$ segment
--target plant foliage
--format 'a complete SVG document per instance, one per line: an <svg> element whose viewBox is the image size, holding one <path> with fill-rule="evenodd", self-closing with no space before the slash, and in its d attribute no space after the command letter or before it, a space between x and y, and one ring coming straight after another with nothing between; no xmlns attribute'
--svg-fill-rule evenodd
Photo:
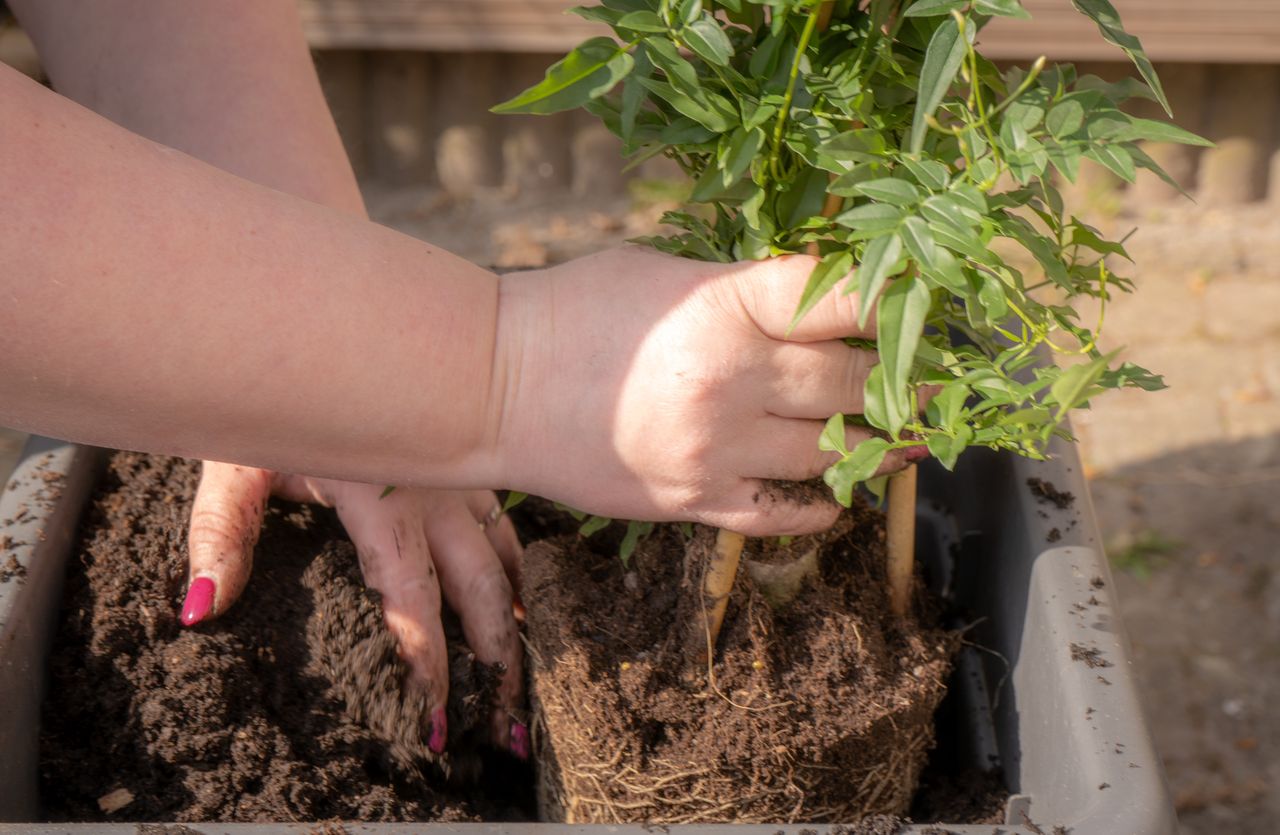
<svg viewBox="0 0 1280 835"><path fill-rule="evenodd" d="M796 322L829 292L859 293L861 325L874 318L880 362L867 381L863 416L833 416L820 444L841 457L825 474L838 499L848 504L854 485L870 479L888 450L923 444L949 469L966 447L983 446L1040 458L1067 415L1106 388L1163 388L1161 378L1097 349L1098 323L1083 322L1075 302L1132 290L1131 281L1111 272L1111 263L1128 256L1123 246L1066 211L1054 175L1074 182L1082 160L1092 160L1131 182L1140 168L1170 179L1140 147L1142 140L1208 144L1171 124L1127 115L1120 104L1136 96L1167 104L1151 64L1107 0L1072 0L1132 61L1142 78L1112 84L1063 66L1000 70L975 50L975 36L992 17L1028 17L1019 0L716 0L603 0L603 5L572 10L611 27L617 38L593 37L548 70L545 80L495 111L545 113L585 106L620 137L634 162L662 155L675 161L693 181L688 206L663 217L678 233L644 241L674 255L725 262L814 250L821 258L795 310ZM884 434L847 450L843 429L847 421L867 423ZM936 393L921 412L921 389Z"/></svg>

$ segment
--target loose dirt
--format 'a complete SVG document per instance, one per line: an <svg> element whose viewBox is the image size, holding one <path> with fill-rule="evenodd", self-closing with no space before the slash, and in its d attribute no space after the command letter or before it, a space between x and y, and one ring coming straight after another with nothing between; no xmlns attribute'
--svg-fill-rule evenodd
<svg viewBox="0 0 1280 835"><path fill-rule="evenodd" d="M531 814L530 775L504 756L482 752L474 743L495 675L466 652L455 624L452 632L449 761L433 762L420 739L421 697L399 686L406 671L382 622L377 596L363 589L355 554L332 513L318 508L273 501L266 516L252 579L244 595L223 617L192 629L181 629L176 618L185 582L186 524L198 476L198 463L117 452L98 488L71 559L62 617L52 658L42 737L42 798L50 820L214 821L367 820L522 820ZM110 816L99 808L97 799L123 788L135 799Z"/></svg>

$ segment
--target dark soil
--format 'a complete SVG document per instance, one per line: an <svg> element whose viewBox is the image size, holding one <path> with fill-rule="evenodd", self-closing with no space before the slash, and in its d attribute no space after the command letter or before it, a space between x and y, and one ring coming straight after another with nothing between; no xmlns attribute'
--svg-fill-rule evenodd
<svg viewBox="0 0 1280 835"><path fill-rule="evenodd" d="M70 563L62 618L52 658L42 737L42 797L49 820L217 821L366 820L522 820L531 815L531 776L502 755L481 753L473 743L494 677L464 649L456 625L452 637L449 762L433 762L420 739L421 698L399 686L406 671L384 626L377 597L363 589L355 554L332 513L319 508L273 502L266 516L251 583L241 599L219 620L182 630L176 620L185 580L186 524L198 476L198 463L117 452L99 485ZM98 798L123 787L134 800L110 817L98 809Z"/></svg>
<svg viewBox="0 0 1280 835"><path fill-rule="evenodd" d="M750 540L744 560L784 563L818 547L818 572L791 603L773 610L750 582L740 582L731 600L710 681L705 667L691 662L701 621L700 568L716 534L701 528L689 542L676 525L664 528L641 545L625 569L610 539L565 536L532 544L526 551L524 571L537 740L541 756L540 807L545 818L575 822L724 820L789 822L857 820L868 814L904 814L932 741L934 711L944 692L954 636L930 625L931 618L899 620L889 613L885 589L882 514L858 504L831 533L777 547L776 541Z"/></svg>
<svg viewBox="0 0 1280 835"><path fill-rule="evenodd" d="M1085 663L1089 668L1103 668L1112 666L1111 662L1106 659L1098 648L1089 647L1073 641L1069 646L1071 660Z"/></svg>
<svg viewBox="0 0 1280 835"><path fill-rule="evenodd" d="M377 595L363 589L354 553L334 515L320 508L272 501L256 553L255 573L242 599L222 619L181 630L176 617L185 583L186 526L199 465L174 459L117 452L97 488L71 560L45 707L41 779L46 816L55 821L523 820L533 815L531 770L474 745L495 673L474 662L452 624L449 762L435 762L422 745L420 700L400 687L405 670L382 623ZM924 621L899 622L885 615L880 515L862 507L821 543L819 573L797 603L775 613L745 583L732 600L715 669L715 689L672 658L671 626L692 616L681 592L683 535L669 527L641 546L627 572L615 556L624 525L614 525L587 541L575 536L577 522L534 501L518 511L522 530L553 536L530 550L574 554L566 584L550 590L535 567L523 595L544 631L555 606L577 601L560 626L593 653L588 674L623 686L618 704L601 704L589 686L574 691L587 708L627 707L610 721L643 730L651 769L665 756L711 757L720 775L737 779L725 758L739 757L792 780L785 819L847 819L850 777L865 780L867 757L886 753L900 775L882 784L899 813L869 817L846 833L896 832L932 735L930 716L943 688L953 637L936 628L927 598L918 598ZM1007 797L999 784L954 786L928 777L911 816L955 823L983 822ZM787 548L749 551L745 559L782 564L818 542L800 539ZM133 801L109 815L99 810L98 799L125 788ZM812 798L797 803L797 785L820 789Z"/></svg>
<svg viewBox="0 0 1280 835"><path fill-rule="evenodd" d="M1062 491L1050 482L1035 477L1027 478L1027 485L1038 502L1051 505L1057 509L1064 510L1072 506L1075 500L1075 495L1068 491Z"/></svg>

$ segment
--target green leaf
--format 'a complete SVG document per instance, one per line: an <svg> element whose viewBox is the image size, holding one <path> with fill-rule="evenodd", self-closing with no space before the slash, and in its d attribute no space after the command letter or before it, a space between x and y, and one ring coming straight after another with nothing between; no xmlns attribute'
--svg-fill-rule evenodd
<svg viewBox="0 0 1280 835"><path fill-rule="evenodd" d="M917 17L938 16L948 14L954 10L959 10L967 5L968 0L919 0L911 4L905 13L905 17Z"/></svg>
<svg viewBox="0 0 1280 835"><path fill-rule="evenodd" d="M651 92L671 105L675 110L693 120L714 133L723 133L729 131L737 121L735 113L729 101L723 97L713 93L704 93L701 102L670 84L652 79L641 79L641 84Z"/></svg>
<svg viewBox="0 0 1280 835"><path fill-rule="evenodd" d="M684 28L680 33L680 37L692 52L710 63L720 66L727 66L733 55L733 46L721 28L709 17L702 17Z"/></svg>
<svg viewBox="0 0 1280 835"><path fill-rule="evenodd" d="M1126 53L1137 68L1168 115L1172 116L1171 109L1154 68L1144 52L1139 39L1125 31L1117 11L1108 0L1073 0L1074 7L1088 17L1097 25L1104 39L1120 48Z"/></svg>
<svg viewBox="0 0 1280 835"><path fill-rule="evenodd" d="M589 537L593 534L607 527L612 522L611 518L591 515L580 526L578 531L579 535L585 538Z"/></svg>
<svg viewBox="0 0 1280 835"><path fill-rule="evenodd" d="M759 129L750 130L738 129L733 134L727 145L723 161L723 178L726 185L735 181L745 173L755 159L765 140L764 132Z"/></svg>
<svg viewBox="0 0 1280 835"><path fill-rule="evenodd" d="M510 100L491 108L494 113L523 113L548 114L579 107L610 90L631 71L634 61L627 48L606 37L597 37L586 41L548 69L543 81Z"/></svg>
<svg viewBox="0 0 1280 835"><path fill-rule="evenodd" d="M866 481L875 475L889 449L889 443L882 438L874 437L862 442L849 454L828 468L824 474L824 481L830 486L837 501L846 507L851 506L853 490L857 483Z"/></svg>
<svg viewBox="0 0 1280 835"><path fill-rule="evenodd" d="M1102 145L1087 149L1084 153L1085 157L1099 163L1126 181L1132 183L1136 178L1136 169L1131 154L1123 147L1115 145Z"/></svg>
<svg viewBox="0 0 1280 835"><path fill-rule="evenodd" d="M634 69L624 81L621 102L619 121L619 133L624 142L630 143L635 130L636 121L647 96L647 91L640 80L650 78L653 66L646 52L641 49L636 56Z"/></svg>
<svg viewBox="0 0 1280 835"><path fill-rule="evenodd" d="M1052 384L1050 391L1053 398L1057 404L1056 419L1061 421L1068 411L1085 403L1092 394L1092 389L1106 370L1112 354L1100 357L1088 362L1078 364L1065 369Z"/></svg>
<svg viewBox="0 0 1280 835"><path fill-rule="evenodd" d="M639 32L662 33L666 32L668 28L656 13L646 10L641 10L628 13L620 18L615 25L619 28L627 29Z"/></svg>
<svg viewBox="0 0 1280 835"><path fill-rule="evenodd" d="M654 526L653 522L646 522L630 521L623 539L619 547L619 556L624 566L629 566L630 559L641 539L649 535L653 530Z"/></svg>
<svg viewBox="0 0 1280 835"><path fill-rule="evenodd" d="M962 203L946 193L929 197L920 207L921 214L924 218L932 223L946 223L960 231L969 230L979 225L982 219L980 215L967 205Z"/></svg>
<svg viewBox="0 0 1280 835"><path fill-rule="evenodd" d="M502 505L502 512L505 513L517 506L527 499L530 494L518 491L509 491Z"/></svg>
<svg viewBox="0 0 1280 835"><path fill-rule="evenodd" d="M666 75L668 83L692 98L700 99L703 92L696 70L692 64L681 56L673 43L663 37L646 37L642 43L645 52L654 66Z"/></svg>
<svg viewBox="0 0 1280 835"><path fill-rule="evenodd" d="M1023 8L1019 0L976 0L974 7L975 12L982 14L1020 19L1030 19L1031 15Z"/></svg>
<svg viewBox="0 0 1280 835"><path fill-rule="evenodd" d="M1213 147L1214 143L1195 134L1167 122L1138 118L1131 118L1127 129L1120 132L1117 138L1123 141L1145 140L1208 147Z"/></svg>
<svg viewBox="0 0 1280 835"><path fill-rule="evenodd" d="M911 416L908 384L918 343L922 334L926 315L931 304L931 294L924 282L910 278L893 281L880 299L877 311L877 339L880 363L884 370L885 401L889 425L886 429L896 437Z"/></svg>
<svg viewBox="0 0 1280 835"><path fill-rule="evenodd" d="M922 150L927 129L927 119L932 116L951 86L965 56L973 27L967 27L969 33L963 38L958 23L954 18L948 18L939 26L929 43L921 70L917 94L917 101L907 151L915 155Z"/></svg>
<svg viewBox="0 0 1280 835"><path fill-rule="evenodd" d="M853 264L852 254L847 249L827 254L815 267L803 291L796 311L788 328L788 332L794 329L807 313L841 280L851 272Z"/></svg>
<svg viewBox="0 0 1280 835"><path fill-rule="evenodd" d="M941 191L946 188L950 180L950 172L947 166L938 161L927 159L917 160L908 158L901 162L923 187L932 191Z"/></svg>
<svg viewBox="0 0 1280 835"><path fill-rule="evenodd" d="M846 444L845 420L843 414L837 414L829 418L819 439L819 450L837 452L844 456L848 455Z"/></svg>
<svg viewBox="0 0 1280 835"><path fill-rule="evenodd" d="M379 500L384 499L392 493L397 489L395 485L389 485L384 488L379 495Z"/></svg>
<svg viewBox="0 0 1280 835"><path fill-rule="evenodd" d="M1084 108L1078 100L1070 99L1065 99L1053 107L1046 118L1045 124L1051 135L1059 139L1074 133L1080 129L1084 122L1085 113Z"/></svg>
<svg viewBox="0 0 1280 835"><path fill-rule="evenodd" d="M935 262L936 245L926 221L917 215L906 218L902 226L901 236L906 246L907 250L921 266L932 266Z"/></svg>
<svg viewBox="0 0 1280 835"><path fill-rule="evenodd" d="M880 131L868 128L863 128L841 133L819 145L817 149L820 153L838 160L877 162L882 160L887 149L884 137Z"/></svg>
<svg viewBox="0 0 1280 835"><path fill-rule="evenodd" d="M895 178L881 178L862 183L855 189L858 193L880 202L901 206L911 205L919 201L922 196L919 190L912 184L904 180Z"/></svg>
<svg viewBox="0 0 1280 835"><path fill-rule="evenodd" d="M1188 199L1193 199L1189 193L1151 157L1139 147L1131 146L1128 150L1137 167L1151 171L1163 181Z"/></svg>
<svg viewBox="0 0 1280 835"><path fill-rule="evenodd" d="M866 237L873 237L893 231L900 225L905 215L902 209L883 203L868 203L836 215L831 220L836 224L866 233Z"/></svg>
<svg viewBox="0 0 1280 835"><path fill-rule="evenodd" d="M968 387L963 382L955 381L944 386L942 390L930 400L926 408L926 414L931 425L940 428L951 428L958 421L970 394Z"/></svg>
<svg viewBox="0 0 1280 835"><path fill-rule="evenodd" d="M902 240L896 233L875 238L867 244L855 276L859 295L859 313L858 322L860 329L865 327L873 307L888 276L892 274L902 252Z"/></svg>
<svg viewBox="0 0 1280 835"><path fill-rule="evenodd" d="M926 442L931 455L941 463L948 471L953 470L958 456L966 449L973 439L973 430L968 424L961 424L956 430L954 435L936 433L929 435Z"/></svg>

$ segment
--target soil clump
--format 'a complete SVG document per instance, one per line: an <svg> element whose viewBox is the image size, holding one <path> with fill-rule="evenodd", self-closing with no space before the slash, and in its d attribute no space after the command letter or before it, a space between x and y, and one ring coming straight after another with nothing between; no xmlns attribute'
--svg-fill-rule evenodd
<svg viewBox="0 0 1280 835"><path fill-rule="evenodd" d="M698 527L689 539L679 526L660 527L623 566L611 537L562 536L530 544L524 563L524 597L531 602L527 621L541 817L574 823L730 821L739 822L836 822L905 814L934 736L933 714L944 693L955 636L937 627L925 595L917 594L915 613L904 620L892 616L886 594L883 515L859 501L830 533L788 541L749 539L745 562L789 563L817 550L817 570L791 602L774 609L741 571L711 668L690 661L705 649L700 572L716 532Z"/></svg>
<svg viewBox="0 0 1280 835"><path fill-rule="evenodd" d="M421 739L422 697L401 684L407 672L383 623L378 596L364 589L355 554L334 514L324 509L273 500L266 514L251 581L241 599L221 618L186 630L176 618L185 584L187 522L199 472L198 462L116 452L99 484L70 560L63 611L52 656L42 733L41 790L47 819L160 821L423 820L528 820L532 810L528 771L502 755L483 752L476 743L497 676L467 652L456 624L449 624L451 674L449 760L435 761ZM110 816L99 809L98 798L123 787L135 798Z"/></svg>

